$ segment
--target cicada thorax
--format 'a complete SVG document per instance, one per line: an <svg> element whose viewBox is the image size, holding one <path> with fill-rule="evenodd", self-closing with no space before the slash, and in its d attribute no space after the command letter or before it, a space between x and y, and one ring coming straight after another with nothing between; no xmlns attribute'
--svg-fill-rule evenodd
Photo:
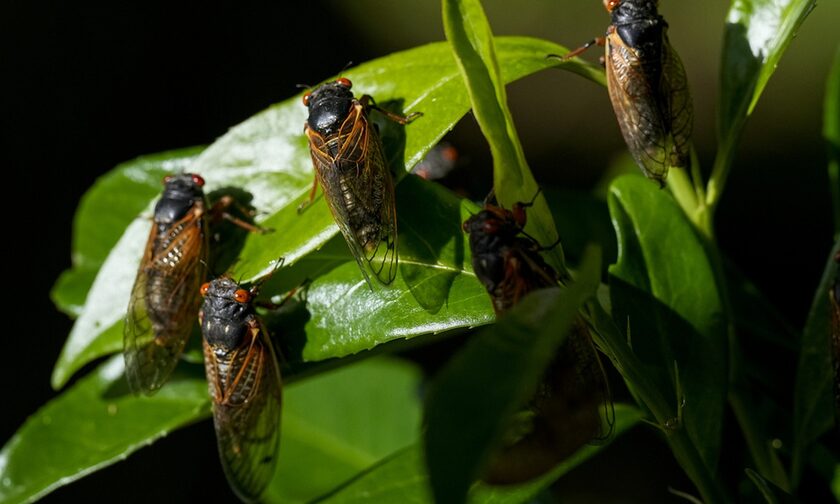
<svg viewBox="0 0 840 504"><path fill-rule="evenodd" d="M203 339L205 366L209 392L213 403L213 413L219 453L226 476L234 492L246 502L257 501L273 476L279 442L279 428L281 404L281 379L276 355L266 328L255 311L253 303L257 290L245 290L233 280L223 276L203 285L200 292L204 299L199 315Z"/></svg>
<svg viewBox="0 0 840 504"><path fill-rule="evenodd" d="M685 71L677 54L670 45L667 35L668 24L657 11L657 3L649 0L622 0L606 3L612 19L605 41L605 59L609 95L625 141L631 154L647 176L663 184L670 167L686 168L689 164L693 111Z"/></svg>
<svg viewBox="0 0 840 504"><path fill-rule="evenodd" d="M204 182L197 174L180 174L166 178L163 194L155 205L152 228L133 288L124 330L124 353L126 364L126 376L130 387L134 392L152 393L163 385L175 366L193 327L200 300L197 289L203 281L206 273L207 245L207 207L202 187Z"/></svg>
<svg viewBox="0 0 840 504"><path fill-rule="evenodd" d="M494 484L514 484L529 480L546 472L584 445L602 434L601 407L610 401L607 381L586 324L579 318L547 369L537 390L524 411L525 425L512 430L505 445L492 456L482 477L486 482ZM529 204L518 203L510 210L489 204L464 223L464 230L468 232L474 271L490 296L497 315L502 315L518 303L528 293L558 284L558 273L542 259L540 243L524 233L525 209Z"/></svg>
<svg viewBox="0 0 840 504"><path fill-rule="evenodd" d="M305 95L304 101L310 112L304 131L308 138L317 184L313 187L312 198L318 183L323 187L325 197L334 218L367 280L371 274L384 284L390 284L396 276L397 262L397 236L396 209L393 182L385 161L382 143L376 127L368 120L369 98L356 99L350 90L350 80L340 78L334 82L326 83Z"/></svg>

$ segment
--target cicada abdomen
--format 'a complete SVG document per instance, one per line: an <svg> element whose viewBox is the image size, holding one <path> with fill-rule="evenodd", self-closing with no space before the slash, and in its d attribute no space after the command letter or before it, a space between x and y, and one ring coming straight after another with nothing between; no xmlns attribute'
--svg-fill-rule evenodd
<svg viewBox="0 0 840 504"><path fill-rule="evenodd" d="M281 377L276 355L266 328L254 309L255 288L247 290L228 277L223 276L201 286L200 292L204 299L199 316L203 340L204 358L219 453L225 474L232 489L245 502L257 502L273 476L279 442L279 431L281 408Z"/></svg>
<svg viewBox="0 0 840 504"><path fill-rule="evenodd" d="M152 228L132 291L124 328L124 352L127 380L132 391L151 394L162 386L176 365L193 328L200 301L198 290L206 275L207 245L207 205L203 190L204 181L199 175L186 173L166 177L163 194L155 206Z"/></svg>
<svg viewBox="0 0 840 504"><path fill-rule="evenodd" d="M579 318L549 365L535 394L531 399L524 413L528 426L512 431L503 447L493 455L482 478L490 484L514 484L529 480L545 473L590 441L606 436L601 417L601 407L611 405L608 383L586 324ZM487 202L483 209L464 223L464 230L468 233L474 271L490 295L497 316L502 315L527 294L537 289L556 286L559 278L555 270L545 262L540 253L543 247L524 232L528 203L516 203L511 211Z"/></svg>
<svg viewBox="0 0 840 504"><path fill-rule="evenodd" d="M381 283L387 285L395 280L398 259L397 242L397 220L393 180L386 164L382 143L375 125L368 120L368 112L373 108L382 111L389 119L405 124L418 114L402 117L377 108L367 94L356 100L351 90L352 84L347 78L340 78L335 81L324 84L305 94L303 100L309 111L309 116L305 126L315 173L315 181L310 198L311 202L320 183L331 212L366 280L372 275Z"/></svg>

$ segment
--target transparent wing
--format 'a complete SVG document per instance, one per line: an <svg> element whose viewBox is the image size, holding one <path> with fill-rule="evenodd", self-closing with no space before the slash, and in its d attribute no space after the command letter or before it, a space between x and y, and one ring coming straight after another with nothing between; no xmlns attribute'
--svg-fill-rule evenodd
<svg viewBox="0 0 840 504"><path fill-rule="evenodd" d="M669 130L672 140L672 149L670 155L670 165L677 167L688 167L690 158L690 138L693 127L693 108L687 79L683 65L678 55L665 36L663 43L663 49L662 53L663 61L661 91L664 102L661 106L664 114L668 121Z"/></svg>
<svg viewBox="0 0 840 504"><path fill-rule="evenodd" d="M124 355L126 366L126 377L132 392L151 394L163 385L176 365L195 324L200 301L199 289L205 275L207 247L203 212L189 212L187 216L168 230L160 234L154 225L133 287L124 328Z"/></svg>
<svg viewBox="0 0 840 504"><path fill-rule="evenodd" d="M264 327L258 321L252 320L250 341L224 361L219 360L211 347L204 341L205 364L210 393L214 401L213 410L219 453L226 476L235 493L246 502L256 501L266 488L273 475L279 442L279 431L281 407L281 381L277 359Z"/></svg>
<svg viewBox="0 0 840 504"><path fill-rule="evenodd" d="M396 210L393 183L384 158L382 143L374 126L368 122L363 106L357 102L335 136L325 139L313 130L307 130L313 164L334 218L366 278L371 274L384 284L389 284L395 279L397 268L397 231Z"/></svg>
<svg viewBox="0 0 840 504"><path fill-rule="evenodd" d="M669 167L669 153L672 148L666 120L660 109L660 101L657 90L658 83L651 83L641 61L635 51L624 43L615 32L607 36L606 43L606 71L609 95L623 136L630 152L647 177L654 179L663 184Z"/></svg>

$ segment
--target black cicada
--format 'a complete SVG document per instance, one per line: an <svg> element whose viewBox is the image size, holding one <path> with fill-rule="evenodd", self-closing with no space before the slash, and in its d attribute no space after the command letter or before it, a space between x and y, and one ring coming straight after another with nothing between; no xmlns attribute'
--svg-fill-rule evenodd
<svg viewBox="0 0 840 504"><path fill-rule="evenodd" d="M677 54L669 42L667 34L667 23L657 10L658 0L604 0L604 4L612 19L605 38L597 39L581 48L568 54L566 58L573 57L595 43L605 45L605 62L609 95L624 138L630 152L647 177L656 180L663 185L670 167L687 168L690 161L690 139L693 123L693 110L685 70Z"/></svg>
<svg viewBox="0 0 840 504"><path fill-rule="evenodd" d="M200 301L198 290L205 278L208 251L207 206L203 190L204 181L199 175L186 173L165 177L163 195L155 206L153 225L133 288L124 327L124 354L128 384L134 392L152 393L162 386L174 368L194 326L195 317Z"/></svg>
<svg viewBox="0 0 840 504"><path fill-rule="evenodd" d="M610 394L606 377L585 322L579 319L547 369L537 392L528 406L530 425L526 433L504 446L490 461L483 479L491 484L514 484L534 478L546 472L591 440L603 437L600 406L610 404ZM469 236L474 271L489 293L497 316L505 313L530 291L558 285L559 277L555 270L545 262L539 251L545 248L524 232L526 217L525 209L532 203L516 203L511 211L486 202L484 208L465 222L463 227Z"/></svg>
<svg viewBox="0 0 840 504"><path fill-rule="evenodd" d="M219 452L225 473L232 488L241 499L247 502L257 501L273 476L279 442L279 430L281 407L281 379L277 357L265 326L256 313L253 302L257 294L256 286L247 291L230 278L223 276L201 286L200 293L204 299L199 315L203 341L205 367L209 390L213 403L213 414Z"/></svg>
<svg viewBox="0 0 840 504"><path fill-rule="evenodd" d="M230 195L222 196L209 210L203 189L204 179L196 174L185 173L165 177L163 195L155 205L152 227L132 291L124 327L124 353L127 380L132 392L152 394L163 385L176 365L193 328L200 303L198 289L206 277L208 258L208 225L223 217L241 228L254 232L268 231L228 214L224 209L237 203Z"/></svg>
<svg viewBox="0 0 840 504"><path fill-rule="evenodd" d="M405 117L378 108L367 94L356 100L351 90L352 84L347 78L339 78L335 81L324 84L303 96L303 103L308 107L309 116L305 126L315 173L315 179L309 201L313 201L319 182L323 189L328 205L337 224L368 282L370 272L383 284L388 285L395 279L397 268L397 221L393 182L385 161L382 143L376 127L368 118L369 109L377 109L393 121L405 124L420 114L415 113Z"/></svg>

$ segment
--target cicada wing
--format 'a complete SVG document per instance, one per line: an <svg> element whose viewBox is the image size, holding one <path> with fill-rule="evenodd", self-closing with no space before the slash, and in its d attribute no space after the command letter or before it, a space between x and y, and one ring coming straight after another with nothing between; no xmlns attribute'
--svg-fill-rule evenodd
<svg viewBox="0 0 840 504"><path fill-rule="evenodd" d="M395 280L397 268L397 224L393 181L386 165L381 140L373 125L368 122L363 105L356 103L335 137L325 139L313 131L307 130L310 141L310 149L316 172L334 218L367 281L370 273L386 286Z"/></svg>
<svg viewBox="0 0 840 504"><path fill-rule="evenodd" d="M693 127L693 106L685 70L679 56L670 44L667 38L663 33L662 67L661 82L661 96L663 100L661 107L666 118L671 138L671 151L669 157L670 165L674 167L688 167L690 162L690 139Z"/></svg>
<svg viewBox="0 0 840 504"><path fill-rule="evenodd" d="M136 393L152 394L163 385L176 365L194 326L200 301L199 289L205 275L207 250L206 243L205 221L201 212L190 212L186 217L166 231L166 236L161 236L156 228L152 229L147 247L134 284L124 325L124 355L126 366L126 376L130 389Z"/></svg>
<svg viewBox="0 0 840 504"><path fill-rule="evenodd" d="M606 71L609 95L623 136L631 154L646 176L664 184L670 162L669 153L671 149L668 129L660 109L660 101L657 96L657 92L635 50L625 44L615 31L606 38Z"/></svg>
<svg viewBox="0 0 840 504"><path fill-rule="evenodd" d="M251 502L258 500L273 476L279 443L279 431L281 408L281 380L277 359L267 333L260 323L254 321L251 327L251 341L240 350L235 352L228 361L222 363L205 340L204 347L206 372L211 395L213 399L213 413L219 453L226 476L235 493L244 501Z"/></svg>

